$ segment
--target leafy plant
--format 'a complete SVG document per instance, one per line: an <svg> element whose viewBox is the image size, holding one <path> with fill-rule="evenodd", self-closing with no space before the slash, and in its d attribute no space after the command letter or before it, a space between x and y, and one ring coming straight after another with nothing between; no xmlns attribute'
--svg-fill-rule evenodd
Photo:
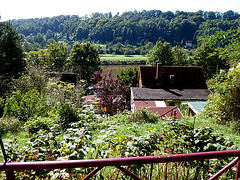
<svg viewBox="0 0 240 180"><path fill-rule="evenodd" d="M124 71L121 71L121 73L119 77L122 83L126 85L128 86L126 87L136 87L138 83L138 70L136 68L132 69L134 68L130 68Z"/></svg>
<svg viewBox="0 0 240 180"><path fill-rule="evenodd" d="M46 99L40 95L40 93L34 89L32 90L27 92L23 94L22 95L21 91L17 91L12 93L12 96L7 99L5 104L3 118L11 117L12 116L18 118L19 118L20 121L27 121L30 117L39 116L46 116L48 107L46 104Z"/></svg>
<svg viewBox="0 0 240 180"><path fill-rule="evenodd" d="M0 118L0 133L14 132L15 131L23 130L24 128L23 129L24 124L21 122L20 122L18 118L13 117L9 117L7 118Z"/></svg>
<svg viewBox="0 0 240 180"><path fill-rule="evenodd" d="M97 83L97 84L93 86L93 90L96 94L99 99L99 105L103 112L112 115L116 114L119 111L124 111L124 110L129 108L129 102L127 98L129 94L129 89L126 85L122 84L119 78L114 78L110 70L107 74L103 75L102 80Z"/></svg>
<svg viewBox="0 0 240 180"><path fill-rule="evenodd" d="M239 85L240 78L239 73L240 75L240 66L239 64L236 68L230 69L227 73L223 71L221 72L214 78L213 83L211 87L212 92L210 96L204 112L203 112L202 116L208 116L212 117L219 123L227 124L232 123L236 123L235 130L239 130L240 112L240 100L239 96L240 92L240 83Z"/></svg>
<svg viewBox="0 0 240 180"><path fill-rule="evenodd" d="M140 109L142 110L138 110L131 114L130 113L129 120L131 122L144 123L148 122L149 123L154 123L158 121L159 119L159 117L155 114L153 112L149 111L146 109Z"/></svg>

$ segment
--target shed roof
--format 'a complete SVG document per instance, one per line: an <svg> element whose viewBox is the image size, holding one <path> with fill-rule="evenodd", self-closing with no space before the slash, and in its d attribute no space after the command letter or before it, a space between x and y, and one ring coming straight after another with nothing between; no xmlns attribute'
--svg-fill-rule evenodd
<svg viewBox="0 0 240 180"><path fill-rule="evenodd" d="M188 106L193 110L195 114L197 114L201 112L203 110L207 103L207 101L201 101L197 102L188 102Z"/></svg>

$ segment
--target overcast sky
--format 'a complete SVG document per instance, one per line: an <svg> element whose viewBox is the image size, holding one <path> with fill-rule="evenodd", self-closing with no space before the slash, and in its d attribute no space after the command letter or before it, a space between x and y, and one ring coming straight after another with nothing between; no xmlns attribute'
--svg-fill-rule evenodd
<svg viewBox="0 0 240 180"><path fill-rule="evenodd" d="M240 0L145 0L141 1L137 0L120 0L116 1L112 0L64 0L66 1L58 0L40 0L42 1L34 0L1 0L0 7L0 12L1 20L17 19L21 19L41 17L49 17L61 15L78 15L83 16L86 14L90 15L95 12L99 12L106 13L110 12L114 15L119 12L120 14L127 11L137 10L138 11L147 10L151 10L155 9L160 10L164 12L169 10L170 11L175 12L176 10L180 10L190 12L196 12L199 10L208 11L212 11L225 12L229 10L232 10L236 12L240 12Z"/></svg>

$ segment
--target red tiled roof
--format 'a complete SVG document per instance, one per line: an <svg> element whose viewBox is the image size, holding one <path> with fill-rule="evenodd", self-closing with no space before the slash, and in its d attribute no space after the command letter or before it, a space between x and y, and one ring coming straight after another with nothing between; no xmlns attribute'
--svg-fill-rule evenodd
<svg viewBox="0 0 240 180"><path fill-rule="evenodd" d="M136 109L137 110L141 109L146 108L149 110L147 111L152 111L152 112L161 116L162 117L170 117L175 116L175 118L180 119L182 118L182 115L180 111L177 107L178 106L164 107L156 107L155 101L134 101L134 102Z"/></svg>
<svg viewBox="0 0 240 180"><path fill-rule="evenodd" d="M151 107L156 107L155 101L134 101L134 102L136 109L140 109L144 108L148 107L146 108Z"/></svg>
<svg viewBox="0 0 240 180"><path fill-rule="evenodd" d="M148 111L152 111L153 113L161 115L159 116L161 117L167 117L165 118L173 117L173 116L177 119L181 119L182 117L182 115L179 109L175 106L171 107L160 107L152 108L148 108Z"/></svg>

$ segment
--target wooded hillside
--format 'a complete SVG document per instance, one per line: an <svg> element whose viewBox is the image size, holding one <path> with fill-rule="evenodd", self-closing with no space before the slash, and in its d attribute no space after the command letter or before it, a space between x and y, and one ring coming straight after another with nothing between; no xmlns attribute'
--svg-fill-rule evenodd
<svg viewBox="0 0 240 180"><path fill-rule="evenodd" d="M146 45L148 41L154 43L160 40L169 42L172 46L177 45L184 46L187 40L192 41L196 46L196 38L205 35L210 35L217 31L221 30L225 31L229 29L236 29L240 23L240 15L232 10L223 13L217 12L206 12L202 11L194 12L189 12L177 11L174 13L169 11L165 12L158 10L152 10L150 11L131 11L120 14L114 16L110 13L103 14L101 13L94 13L90 16L80 17L76 15L63 15L50 18L49 17L43 18L17 20L13 20L13 25L17 27L25 40L24 46L26 51L43 48L54 41L71 45L75 41L89 41L96 43L110 45L119 43L140 46Z"/></svg>

